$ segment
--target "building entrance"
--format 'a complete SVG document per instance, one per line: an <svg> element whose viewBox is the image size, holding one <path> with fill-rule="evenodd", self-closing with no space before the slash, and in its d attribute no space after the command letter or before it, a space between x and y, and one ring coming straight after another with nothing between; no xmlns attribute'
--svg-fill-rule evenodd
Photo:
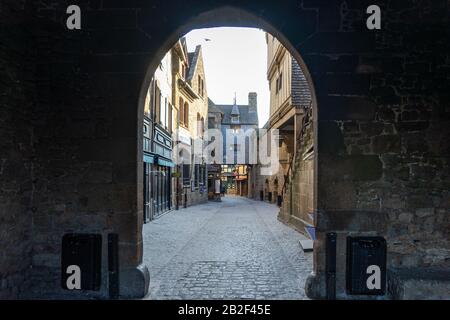
<svg viewBox="0 0 450 320"><path fill-rule="evenodd" d="M171 209L171 177L170 179L171 173L170 167L163 166L157 165L153 165L153 169L151 175L152 179L152 183L154 187L152 196L153 200L153 219L157 218L157 217Z"/></svg>

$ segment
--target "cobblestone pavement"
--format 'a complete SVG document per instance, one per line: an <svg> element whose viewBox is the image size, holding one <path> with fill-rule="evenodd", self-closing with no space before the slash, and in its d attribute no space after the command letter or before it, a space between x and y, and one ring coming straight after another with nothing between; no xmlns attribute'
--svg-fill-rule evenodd
<svg viewBox="0 0 450 320"><path fill-rule="evenodd" d="M240 197L226 196L221 203L211 202L168 213L156 220L144 225L143 235L144 239L144 261L150 270L150 289L147 299L306 299L304 292L304 281L312 269L312 253L303 253L298 242L305 237L277 220L278 209L275 205Z"/></svg>

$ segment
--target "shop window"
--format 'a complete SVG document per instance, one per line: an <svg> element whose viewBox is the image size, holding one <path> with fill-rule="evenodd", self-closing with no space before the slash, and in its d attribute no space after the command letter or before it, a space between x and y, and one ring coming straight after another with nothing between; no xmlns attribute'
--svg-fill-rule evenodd
<svg viewBox="0 0 450 320"><path fill-rule="evenodd" d="M183 185L185 186L189 186L190 184L190 165L188 164L184 164L182 165L183 181Z"/></svg>
<svg viewBox="0 0 450 320"><path fill-rule="evenodd" d="M199 184L201 185L205 185L207 180L206 173L206 167L205 165L201 165L200 168L200 180Z"/></svg>
<svg viewBox="0 0 450 320"><path fill-rule="evenodd" d="M195 164L194 171L194 184L197 188L199 186L200 170L200 166L199 164Z"/></svg>

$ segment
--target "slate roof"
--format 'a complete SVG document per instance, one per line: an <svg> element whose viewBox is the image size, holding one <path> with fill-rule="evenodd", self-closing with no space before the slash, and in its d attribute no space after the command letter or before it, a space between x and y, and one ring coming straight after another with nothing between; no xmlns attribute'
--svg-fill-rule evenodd
<svg viewBox="0 0 450 320"><path fill-rule="evenodd" d="M223 113L214 103L209 97L208 100L208 113Z"/></svg>
<svg viewBox="0 0 450 320"><path fill-rule="evenodd" d="M257 108L256 106L242 105L237 105L239 109L239 122L231 122L231 116L234 104L226 105L221 105L215 104L210 98L209 101L208 112L222 112L223 116L222 124L241 124L254 125L258 125L258 119Z"/></svg>
<svg viewBox="0 0 450 320"><path fill-rule="evenodd" d="M312 99L311 93L306 79L301 69L296 60L292 57L292 80L291 84L292 88L291 87L292 101L293 105L300 107L310 107Z"/></svg>
<svg viewBox="0 0 450 320"><path fill-rule="evenodd" d="M197 45L194 52L189 52L188 55L189 67L187 76L187 80L190 84L191 83L196 69L199 55L201 47L201 45Z"/></svg>

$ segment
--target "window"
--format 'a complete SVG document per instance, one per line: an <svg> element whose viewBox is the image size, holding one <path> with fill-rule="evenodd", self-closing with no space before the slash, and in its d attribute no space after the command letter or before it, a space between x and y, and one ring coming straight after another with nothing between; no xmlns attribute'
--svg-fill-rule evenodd
<svg viewBox="0 0 450 320"><path fill-rule="evenodd" d="M198 90L197 88L198 94L202 97L204 97L204 80L200 77L202 76L198 75Z"/></svg>
<svg viewBox="0 0 450 320"><path fill-rule="evenodd" d="M197 136L202 137L204 133L204 118L199 115L201 114L197 113Z"/></svg>
<svg viewBox="0 0 450 320"><path fill-rule="evenodd" d="M280 73L279 80L279 92L282 88L283 78L283 73Z"/></svg>
<svg viewBox="0 0 450 320"><path fill-rule="evenodd" d="M159 122L162 126L167 127L167 108L168 108L167 104L168 102L166 97L164 100L164 103L160 106L161 108L160 113L160 117Z"/></svg>
<svg viewBox="0 0 450 320"><path fill-rule="evenodd" d="M208 128L215 128L217 127L215 121L215 117L208 117Z"/></svg>
<svg viewBox="0 0 450 320"><path fill-rule="evenodd" d="M232 115L231 117L231 121L234 122L239 122L239 116L237 115Z"/></svg>
<svg viewBox="0 0 450 320"><path fill-rule="evenodd" d="M197 123L196 121L197 127L197 136L200 136L201 135L200 120L200 115L201 114L197 113L197 121L196 119Z"/></svg>
<svg viewBox="0 0 450 320"><path fill-rule="evenodd" d="M240 144L235 144L231 145L230 149L234 151L235 152L241 151L240 150Z"/></svg>
<svg viewBox="0 0 450 320"><path fill-rule="evenodd" d="M206 167L205 165L201 165L200 168L200 178L199 183L201 186L206 184Z"/></svg>
<svg viewBox="0 0 450 320"><path fill-rule="evenodd" d="M282 86L283 75L281 72L280 74L276 81L276 93L277 93L281 90Z"/></svg>
<svg viewBox="0 0 450 320"><path fill-rule="evenodd" d="M204 81L205 80L201 79L201 96L204 97Z"/></svg>
<svg viewBox="0 0 450 320"><path fill-rule="evenodd" d="M168 107L168 123L167 127L170 133L171 131L172 133L172 115L173 109L171 104L169 102Z"/></svg>
<svg viewBox="0 0 450 320"><path fill-rule="evenodd" d="M184 123L184 102L182 98L180 96L179 101L179 123L182 124Z"/></svg>
<svg viewBox="0 0 450 320"><path fill-rule="evenodd" d="M181 75L184 80L186 77L186 67L184 63L182 61L181 64Z"/></svg>
<svg viewBox="0 0 450 320"><path fill-rule="evenodd" d="M199 164L195 164L194 171L194 184L197 188L199 186L200 172L200 166Z"/></svg>
<svg viewBox="0 0 450 320"><path fill-rule="evenodd" d="M155 122L160 122L161 97L161 92L158 86L156 84L155 89L155 109L154 109L156 114L155 115L156 119L153 119L157 121Z"/></svg>
<svg viewBox="0 0 450 320"><path fill-rule="evenodd" d="M189 126L189 106L187 102L184 102L183 120L183 123L186 128L190 127Z"/></svg>
<svg viewBox="0 0 450 320"><path fill-rule="evenodd" d="M230 126L232 133L236 134L239 133L241 126L239 125L232 125Z"/></svg>
<svg viewBox="0 0 450 320"><path fill-rule="evenodd" d="M205 122L203 117L202 116L200 120L201 122L201 131L203 137L205 130Z"/></svg>
<svg viewBox="0 0 450 320"><path fill-rule="evenodd" d="M189 186L190 184L190 165L188 164L183 164L182 169L183 179L183 185L186 186L186 185Z"/></svg>

